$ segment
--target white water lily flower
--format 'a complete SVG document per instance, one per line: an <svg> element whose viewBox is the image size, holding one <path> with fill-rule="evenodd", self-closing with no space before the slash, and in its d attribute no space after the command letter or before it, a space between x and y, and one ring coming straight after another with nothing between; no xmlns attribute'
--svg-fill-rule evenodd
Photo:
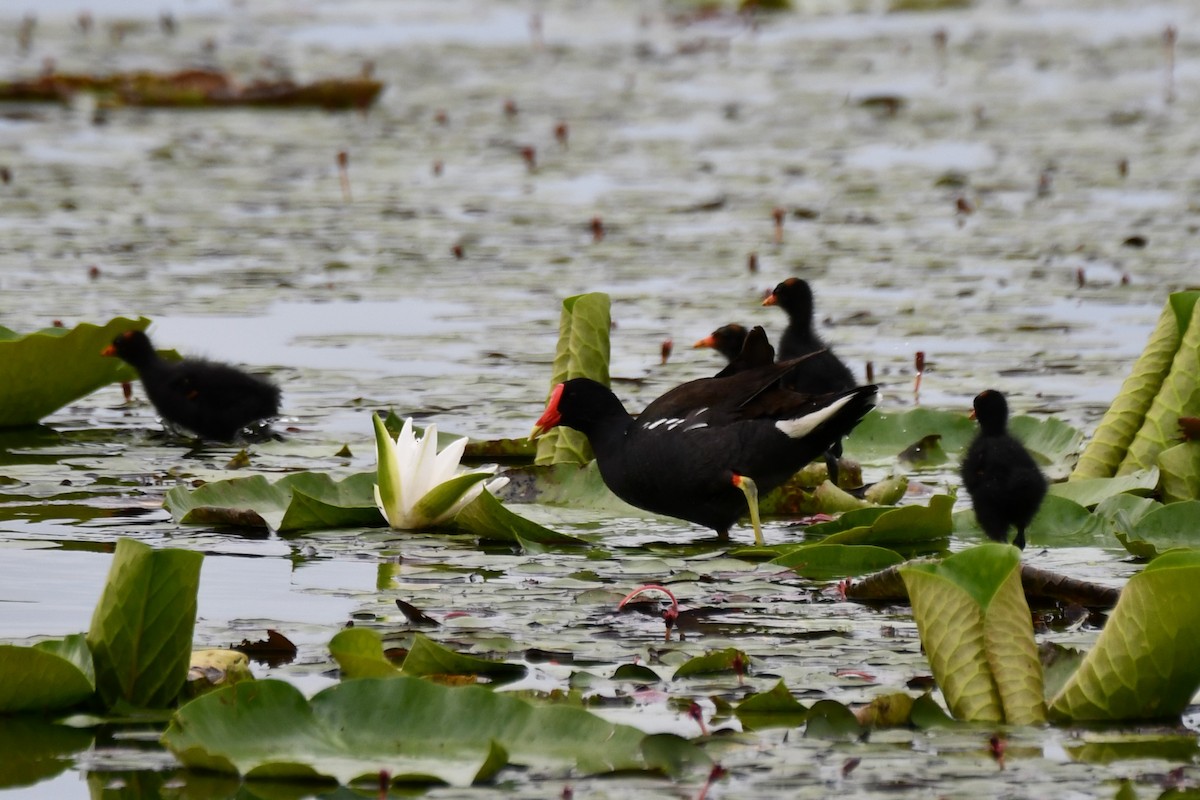
<svg viewBox="0 0 1200 800"><path fill-rule="evenodd" d="M376 504L393 529L419 530L434 527L452 518L484 490L483 481L495 472L495 467L461 473L457 470L467 442L465 437L454 441L439 453L437 449L437 432L435 424L428 426L420 440L414 436L412 418L406 419L398 438L393 442L380 416L372 414L376 441L377 465ZM488 491L495 491L507 484L508 478L498 478L487 484Z"/></svg>

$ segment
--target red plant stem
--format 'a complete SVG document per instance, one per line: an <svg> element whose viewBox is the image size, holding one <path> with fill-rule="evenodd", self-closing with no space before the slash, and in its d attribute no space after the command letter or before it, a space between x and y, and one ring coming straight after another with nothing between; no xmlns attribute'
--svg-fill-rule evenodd
<svg viewBox="0 0 1200 800"><path fill-rule="evenodd" d="M344 202L351 203L352 199L350 183L348 173L348 153L345 151L339 151L337 155L337 163L339 172L339 176Z"/></svg>
<svg viewBox="0 0 1200 800"><path fill-rule="evenodd" d="M669 641L671 629L678 617L679 611L678 601L671 591L664 586L653 584L648 584L639 587L625 596L618 604L618 610L622 608L635 597L642 593L649 591L658 591L670 598L672 604L671 608L663 612L663 617L666 628L665 635L665 640Z"/></svg>

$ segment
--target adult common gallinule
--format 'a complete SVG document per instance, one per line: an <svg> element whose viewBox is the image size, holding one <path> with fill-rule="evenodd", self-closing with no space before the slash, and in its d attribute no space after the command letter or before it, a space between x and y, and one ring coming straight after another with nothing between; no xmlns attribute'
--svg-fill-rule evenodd
<svg viewBox="0 0 1200 800"><path fill-rule="evenodd" d="M803 279L791 277L779 283L763 302L764 306L777 305L787 313L789 323L779 343L779 357L784 360L814 354L805 365L794 373L788 386L797 391L807 393L826 393L846 390L855 386L856 382L852 372L817 334L814 324L814 302L811 287ZM836 485L838 481L838 460L844 451L840 439L832 443L826 455L826 461L831 481Z"/></svg>
<svg viewBox="0 0 1200 800"><path fill-rule="evenodd" d="M779 385L801 362L787 362L750 369L728 377L704 378L681 385L651 403L635 420L609 388L587 378L572 379L555 387L546 410L534 426L533 437L560 424L576 429L588 436L604 481L617 496L640 508L694 522L714 529L722 540L749 506L757 544L763 543L757 512L757 492L773 490L852 428L875 403L877 388L871 385L819 396L802 395Z"/></svg>
<svg viewBox="0 0 1200 800"><path fill-rule="evenodd" d="M972 499L977 520L984 531L992 539L1006 543L1010 526L1016 526L1017 534L1013 544L1024 550L1026 528L1035 515L1047 491L1047 480L1023 445L1007 432L1008 408L1005 397L999 391L987 390L975 397L972 416L979 421L980 431L969 447L962 464L962 481Z"/></svg>
<svg viewBox="0 0 1200 800"><path fill-rule="evenodd" d="M199 359L188 359L178 362L165 361L159 357L146 334L135 329L118 336L102 355L120 357L137 371L148 397L162 418L203 438L229 441L245 426L278 414L280 389L271 382L227 365Z"/></svg>

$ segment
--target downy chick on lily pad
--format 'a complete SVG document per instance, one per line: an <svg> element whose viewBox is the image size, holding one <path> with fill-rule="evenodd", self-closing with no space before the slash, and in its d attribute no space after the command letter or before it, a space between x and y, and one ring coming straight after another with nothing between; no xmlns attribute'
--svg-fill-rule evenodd
<svg viewBox="0 0 1200 800"><path fill-rule="evenodd" d="M450 520L484 490L483 481L494 473L495 467L459 473L459 464L467 442L466 437L455 440L439 453L437 449L437 432L435 424L428 426L420 439L415 436L412 419L406 419L397 440L392 440L381 418L372 414L376 443L378 476L375 492L377 506L393 529L418 530L436 527ZM499 478L489 482L486 488L494 493L508 483L508 478Z"/></svg>

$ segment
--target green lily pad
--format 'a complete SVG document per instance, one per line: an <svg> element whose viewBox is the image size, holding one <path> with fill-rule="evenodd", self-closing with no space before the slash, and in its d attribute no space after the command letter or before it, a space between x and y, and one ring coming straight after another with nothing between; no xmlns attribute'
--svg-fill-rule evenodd
<svg viewBox="0 0 1200 800"><path fill-rule="evenodd" d="M84 322L73 328L49 328L23 336L0 326L0 428L33 424L67 404L113 382L135 380L136 373L119 359L105 357L100 354L120 333L131 329L144 330L151 324L149 318L130 319L118 316L102 326Z"/></svg>
<svg viewBox="0 0 1200 800"><path fill-rule="evenodd" d="M1165 553L1128 581L1097 642L1085 657L1083 663L1051 703L1052 713L1073 720L1131 720L1176 717L1188 706L1200 685L1200 638L1194 634L1200 627L1200 605L1182 600L1190 597L1200 578L1200 550L1180 549Z"/></svg>
<svg viewBox="0 0 1200 800"><path fill-rule="evenodd" d="M794 477L760 499L760 514L765 517L770 516L790 517L817 514L837 514L865 507L869 504L825 480L814 488L808 486L804 480Z"/></svg>
<svg viewBox="0 0 1200 800"><path fill-rule="evenodd" d="M628 682L646 685L658 683L662 680L654 670L642 664L632 664L626 663L617 667L612 676L612 681L623 682Z"/></svg>
<svg viewBox="0 0 1200 800"><path fill-rule="evenodd" d="M1200 501L1191 501L1161 505L1146 513L1130 526L1122 526L1116 531L1117 537L1130 552L1141 558L1154 558L1174 548L1200 548Z"/></svg>
<svg viewBox="0 0 1200 800"><path fill-rule="evenodd" d="M242 683L201 697L178 710L163 737L164 743L186 767L237 773L253 778L313 780L331 777L345 784L361 778L376 781L383 770L395 781L438 781L461 787L488 779L508 763L563 772L574 770L584 774L670 769L673 764L700 765L707 761L694 747L675 737L670 744L657 737L650 747L646 735L631 727L609 723L584 710L565 706L540 706L481 687L445 687L414 677L348 680L315 695L310 702L291 684L274 680Z"/></svg>
<svg viewBox="0 0 1200 800"><path fill-rule="evenodd" d="M587 546L587 541L542 526L511 511L486 490L455 516L454 521L458 527L486 540L503 541L517 543L526 549L553 546Z"/></svg>
<svg viewBox="0 0 1200 800"><path fill-rule="evenodd" d="M933 435L939 436L938 443L944 454L956 454L963 450L975 436L977 426L965 414L919 407L897 413L886 413L875 409L868 414L843 441L846 455L866 463L889 463L914 446Z"/></svg>
<svg viewBox="0 0 1200 800"><path fill-rule="evenodd" d="M936 550L940 550L953 531L952 512L954 500L950 495L933 495L927 506L913 505L889 508L866 525L861 525L830 534L823 540L822 544L866 544L882 547L906 546L926 553L931 545Z"/></svg>
<svg viewBox="0 0 1200 800"><path fill-rule="evenodd" d="M1112 544L1100 518L1092 515L1086 508L1064 497L1047 495L1027 530L1027 541L1034 546L1083 546ZM973 510L966 509L954 514L955 531L960 536L983 540L985 535L976 518Z"/></svg>
<svg viewBox="0 0 1200 800"><path fill-rule="evenodd" d="M1020 441L1046 471L1051 479L1059 479L1066 478L1084 440L1084 436L1081 431L1055 418L1036 418L1022 414L1011 419L1009 425L1009 432Z"/></svg>
<svg viewBox="0 0 1200 800"><path fill-rule="evenodd" d="M374 489L376 477L374 472L356 473L338 482L326 473L300 472L287 475L273 483L261 475L211 482L193 490L178 485L167 493L164 503L175 521L186 524L227 525L242 527L267 527L280 533L325 528L375 527L387 524L375 504Z"/></svg>
<svg viewBox="0 0 1200 800"><path fill-rule="evenodd" d="M58 711L72 707L91 697L95 690L95 677L91 654L83 634L75 634L64 639L42 642L30 647L11 645L0 645L0 715L33 711Z"/></svg>
<svg viewBox="0 0 1200 800"><path fill-rule="evenodd" d="M376 632L368 628L346 628L336 634L329 643L330 653L338 665L342 679L397 677L401 674L401 670L386 658L382 640Z"/></svg>
<svg viewBox="0 0 1200 800"><path fill-rule="evenodd" d="M1130 530L1146 515L1163 505L1153 498L1126 493L1112 496L1106 499L1097 505L1094 511L1095 516L1103 522L1109 523L1110 527L1120 527Z"/></svg>
<svg viewBox="0 0 1200 800"><path fill-rule="evenodd" d="M1154 468L1118 476L1106 478L1088 478L1052 484L1049 489L1049 494L1069 499L1082 506L1091 507L1114 495L1127 492L1145 495L1153 492L1159 481L1158 468Z"/></svg>
<svg viewBox="0 0 1200 800"><path fill-rule="evenodd" d="M770 691L750 695L736 706L735 713L746 729L764 729L774 727L796 727L805 722L809 712L790 692L781 679Z"/></svg>
<svg viewBox="0 0 1200 800"><path fill-rule="evenodd" d="M941 434L928 434L898 454L898 460L914 468L933 467L946 463L950 460L941 444Z"/></svg>
<svg viewBox="0 0 1200 800"><path fill-rule="evenodd" d="M909 726L916 698L904 692L892 692L892 693L874 696L868 704L857 711L856 716L860 724L869 729L883 729Z"/></svg>
<svg viewBox="0 0 1200 800"><path fill-rule="evenodd" d="M330 652L338 663L343 679L397 677L403 674L419 677L436 676L484 676L499 682L507 682L524 677L528 670L524 665L489 660L457 653L434 642L420 633L416 633L403 664L398 668L384 656L383 641L375 631L363 628L351 628L338 632L329 643Z"/></svg>
<svg viewBox="0 0 1200 800"><path fill-rule="evenodd" d="M1106 478L1116 475L1125 457L1169 371L1182 337L1179 320L1172 303L1167 301L1147 345L1136 362L1084 451L1071 477L1072 482L1083 479ZM1200 292L1189 293L1200 298Z"/></svg>
<svg viewBox="0 0 1200 800"><path fill-rule="evenodd" d="M976 435L977 427L965 412L945 411L919 407L896 413L884 413L877 409L868 414L843 442L847 455L866 463L887 464L898 459L913 468L938 466L961 455ZM1052 475L1065 477L1083 439L1083 433L1058 419L1042 419L1020 414L1010 419L1010 430Z"/></svg>
<svg viewBox="0 0 1200 800"><path fill-rule="evenodd" d="M859 740L865 731L853 711L840 702L826 699L818 701L809 710L804 734L806 738L837 740Z"/></svg>
<svg viewBox="0 0 1200 800"><path fill-rule="evenodd" d="M506 502L521 503L538 503L547 505L589 509L623 515L643 515L647 513L626 503L610 491L604 482L595 460L583 465L571 462L510 468L501 473L510 482L496 493L498 498Z"/></svg>
<svg viewBox="0 0 1200 800"><path fill-rule="evenodd" d="M1200 499L1200 441L1187 441L1160 451L1157 460L1161 477L1160 487L1162 500L1167 503Z"/></svg>
<svg viewBox="0 0 1200 800"><path fill-rule="evenodd" d="M929 506L866 507L849 511L834 520L811 525L805 531L806 543L736 548L729 555L750 560L767 560L787 557L818 546L869 546L906 555L941 552L947 546L953 527L952 511L953 498L947 495L936 495L930 498ZM803 562L803 556L795 555L795 563ZM835 551L829 551L829 557L837 558Z"/></svg>
<svg viewBox="0 0 1200 800"><path fill-rule="evenodd" d="M936 728L951 727L961 724L950 716L933 698L929 693L925 693L914 701L910 718L911 725L920 730L927 730Z"/></svg>
<svg viewBox="0 0 1200 800"><path fill-rule="evenodd" d="M401 668L405 674L417 676L450 675L473 676L485 676L499 682L506 682L523 678L527 672L527 668L523 665L484 659L455 652L434 642L427 637L417 633Z"/></svg>
<svg viewBox="0 0 1200 800"><path fill-rule="evenodd" d="M175 700L185 682L192 653L192 634L195 622L202 553L176 549L155 549L131 539L123 538L118 541L104 590L94 612L86 639L94 661L97 691L108 708L120 702L139 708L164 708Z"/></svg>
<svg viewBox="0 0 1200 800"><path fill-rule="evenodd" d="M986 544L956 554L938 563L917 563L899 569L911 601L922 642L941 690L955 718L963 721L1038 725L1045 717L1041 670L1029 612L1020 578L1020 551L1006 544Z"/></svg>
<svg viewBox="0 0 1200 800"><path fill-rule="evenodd" d="M609 295L602 293L590 293L567 298L563 301L557 348L553 368L551 387L573 378L584 376L609 386L610 330L611 324ZM586 463L592 459L592 453L585 436L580 432L559 427L550 431L539 439L535 464L547 464L565 462Z"/></svg>
<svg viewBox="0 0 1200 800"><path fill-rule="evenodd" d="M1118 470L1118 474L1154 467L1161 452L1174 444L1177 439L1179 418L1200 416L1200 315L1194 312L1200 292L1175 293L1168 299L1176 316L1178 329L1182 334L1168 370Z"/></svg>
<svg viewBox="0 0 1200 800"><path fill-rule="evenodd" d="M769 563L790 568L802 577L814 580L833 580L875 572L903 562L904 558L894 551L886 548L864 545L822 544L798 548L774 559Z"/></svg>
<svg viewBox="0 0 1200 800"><path fill-rule="evenodd" d="M689 659L678 667L671 679L728 672L745 674L748 670L751 662L747 654L736 648L726 648Z"/></svg>

